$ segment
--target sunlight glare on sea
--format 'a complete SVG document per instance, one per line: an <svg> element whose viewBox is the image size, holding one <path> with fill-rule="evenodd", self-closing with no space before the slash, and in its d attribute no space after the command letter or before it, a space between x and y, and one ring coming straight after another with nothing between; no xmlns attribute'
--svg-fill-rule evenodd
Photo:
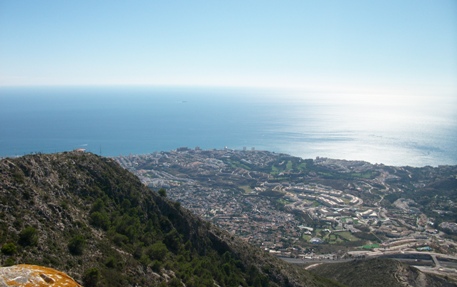
<svg viewBox="0 0 457 287"><path fill-rule="evenodd" d="M409 165L416 166L446 164L455 164L457 156L452 139L456 139L457 134L456 111L456 105L453 97L439 97L429 98L419 95L414 96L349 94L314 94L296 98L296 103L288 108L289 123L276 131L288 135L277 145L282 147L283 152L309 157L324 156L326 157L368 161L374 163L383 163L393 165ZM296 140L286 140L292 138Z"/></svg>
<svg viewBox="0 0 457 287"><path fill-rule="evenodd" d="M327 157L340 159L359 160L390 165L433 166L445 164L457 164L457 150L455 146L457 135L456 101L452 98L440 97L433 98L376 94L326 93L320 92L292 93L281 91L258 91L238 89L191 88L136 88L128 87L72 88L68 87L52 88L0 88L0 156L14 156L37 152L47 153L83 148L90 152L108 156L151 153L157 151L166 151L185 146L190 148L199 147L203 149L224 148L240 149L244 148L286 153L304 158Z"/></svg>

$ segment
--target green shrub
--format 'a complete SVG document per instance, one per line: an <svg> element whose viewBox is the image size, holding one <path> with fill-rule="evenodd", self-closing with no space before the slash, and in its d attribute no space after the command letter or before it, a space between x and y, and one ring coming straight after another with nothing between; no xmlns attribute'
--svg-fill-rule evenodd
<svg viewBox="0 0 457 287"><path fill-rule="evenodd" d="M100 212L96 211L91 214L89 220L90 224L94 226L102 229L106 231L107 230L109 229L110 223L108 215L104 212Z"/></svg>
<svg viewBox="0 0 457 287"><path fill-rule="evenodd" d="M134 251L133 254L132 254L135 259L140 259L143 254L143 246L141 245L137 245L139 246L136 246Z"/></svg>
<svg viewBox="0 0 457 287"><path fill-rule="evenodd" d="M38 237L37 230L34 228L29 226L22 230L19 234L19 244L23 246L33 246L37 245L38 241Z"/></svg>
<svg viewBox="0 0 457 287"><path fill-rule="evenodd" d="M166 190L162 188L158 190L158 194L162 197L166 197L167 196L166 191Z"/></svg>
<svg viewBox="0 0 457 287"><path fill-rule="evenodd" d="M99 212L104 211L105 207L104 203L102 199L98 198L94 204L93 205L91 209L91 212Z"/></svg>
<svg viewBox="0 0 457 287"><path fill-rule="evenodd" d="M6 259L4 263L4 266L11 266L16 264L15 259L12 257L10 257Z"/></svg>
<svg viewBox="0 0 457 287"><path fill-rule="evenodd" d="M84 237L80 235L75 235L70 241L68 245L68 248L71 254L72 253L74 255L82 255L86 243Z"/></svg>
<svg viewBox="0 0 457 287"><path fill-rule="evenodd" d="M165 235L164 242L169 250L177 254L181 246L180 234L178 233L176 229L174 229Z"/></svg>
<svg viewBox="0 0 457 287"><path fill-rule="evenodd" d="M110 256L105 262L105 266L109 268L115 268L117 265L117 261L114 257Z"/></svg>
<svg viewBox="0 0 457 287"><path fill-rule="evenodd" d="M117 246L122 247L123 244L127 244L129 242L129 238L125 235L117 233L116 233L113 238L113 241Z"/></svg>
<svg viewBox="0 0 457 287"><path fill-rule="evenodd" d="M161 242L157 242L147 249L146 253L150 258L152 260L158 260L162 261L164 259L168 252L167 246L163 243Z"/></svg>
<svg viewBox="0 0 457 287"><path fill-rule="evenodd" d="M181 287L184 285L180 282L182 281L175 277L171 279L167 284L168 286L173 287ZM211 283L213 283L212 281ZM210 286L209 284L208 286Z"/></svg>
<svg viewBox="0 0 457 287"><path fill-rule="evenodd" d="M89 268L84 274L82 279L84 287L93 287L97 286L100 275L100 271L96 268Z"/></svg>
<svg viewBox="0 0 457 287"><path fill-rule="evenodd" d="M145 255L142 255L140 259L139 258L139 262L145 267L148 266L151 262L151 261L148 255L144 254Z"/></svg>
<svg viewBox="0 0 457 287"><path fill-rule="evenodd" d="M13 176L14 180L18 183L23 183L25 182L25 178L23 172L19 170L16 170L13 174Z"/></svg>
<svg viewBox="0 0 457 287"><path fill-rule="evenodd" d="M151 265L151 269L155 272L159 272L158 273L160 272L162 267L162 263L160 261L156 260L154 260Z"/></svg>
<svg viewBox="0 0 457 287"><path fill-rule="evenodd" d="M5 243L1 248L1 252L6 255L12 255L16 253L17 252L17 248L15 244L13 243Z"/></svg>

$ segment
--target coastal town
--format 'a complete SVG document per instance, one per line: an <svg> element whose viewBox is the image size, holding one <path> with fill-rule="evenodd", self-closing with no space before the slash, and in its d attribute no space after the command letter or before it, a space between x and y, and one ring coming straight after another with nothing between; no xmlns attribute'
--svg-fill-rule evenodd
<svg viewBox="0 0 457 287"><path fill-rule="evenodd" d="M119 156L116 160L139 177L143 183L155 190L164 189L169 198L176 201L196 214L272 254L298 260L310 260L326 258L334 260L374 255L387 255L391 253L426 252L441 254L441 258L451 256L444 261L454 264L453 257L457 252L455 240L457 229L454 199L457 188L457 167L451 166L415 168L403 167L392 167L359 161L332 160L327 158L305 159L282 154L252 149L232 150L227 148L220 150L202 150L198 147L193 149L184 147L173 151L139 155ZM429 199L431 190L435 192L435 199Z"/></svg>

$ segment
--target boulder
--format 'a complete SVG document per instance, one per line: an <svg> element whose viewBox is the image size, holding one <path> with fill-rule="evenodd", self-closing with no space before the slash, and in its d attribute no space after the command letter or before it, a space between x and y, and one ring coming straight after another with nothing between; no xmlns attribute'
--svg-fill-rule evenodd
<svg viewBox="0 0 457 287"><path fill-rule="evenodd" d="M51 268L34 265L22 264L13 266L0 268L0 287L22 286L26 287L30 287L34 286L39 287L45 287L54 286L81 287L81 285L79 284L70 277L64 273Z"/></svg>

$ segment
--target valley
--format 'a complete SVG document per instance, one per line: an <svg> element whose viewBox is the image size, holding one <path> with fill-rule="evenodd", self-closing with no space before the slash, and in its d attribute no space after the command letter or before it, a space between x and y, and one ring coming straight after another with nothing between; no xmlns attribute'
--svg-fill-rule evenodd
<svg viewBox="0 0 457 287"><path fill-rule="evenodd" d="M3 270L0 279L14 282L34 279L21 275L20 269L10 272L9 266L39 266L60 271L74 279L74 286L271 286L367 286L368 281L370 286L403 286L406 281L411 286L456 286L456 269L454 224L455 166L417 168L388 166L320 158L309 160L264 151L204 150L183 149L140 156L105 158L79 150L53 154L38 154L0 160L0 260ZM50 283L53 279L47 275L38 280ZM120 166L119 162L137 175L133 174Z"/></svg>
<svg viewBox="0 0 457 287"><path fill-rule="evenodd" d="M360 161L349 161L324 158L306 159L266 151L244 150L207 150L180 148L175 151L161 152L145 155L133 155L115 158L119 163L137 175L143 183L154 189L165 189L168 196L204 219L214 223L233 234L271 254L278 256L303 260L356 258L409 252L420 253L434 252L452 256L456 254L455 231L456 207L454 203L457 196L457 166L448 166L415 168L411 167L394 167Z"/></svg>

